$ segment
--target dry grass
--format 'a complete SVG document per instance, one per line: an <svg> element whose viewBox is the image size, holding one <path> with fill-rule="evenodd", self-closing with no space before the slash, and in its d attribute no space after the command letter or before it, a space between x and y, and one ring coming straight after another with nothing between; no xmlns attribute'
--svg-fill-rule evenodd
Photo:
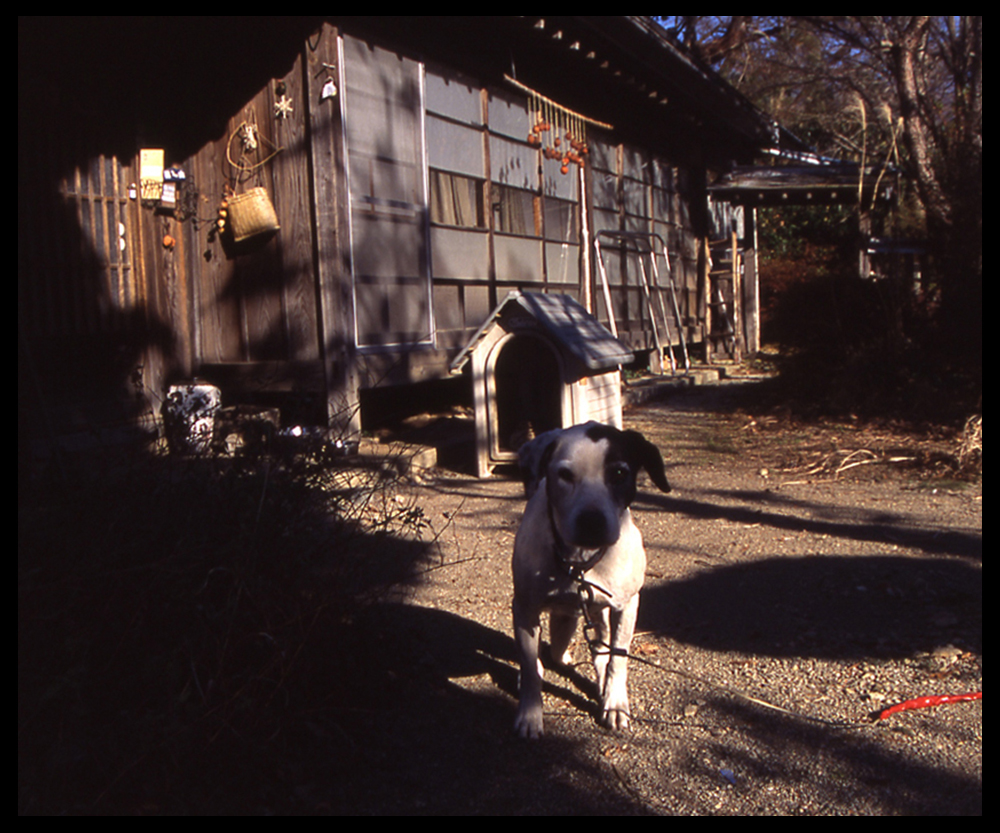
<svg viewBox="0 0 1000 833"><path fill-rule="evenodd" d="M347 474L341 462L322 456L179 459L143 453L113 470L99 471L93 458L68 481L20 496L18 596L18 813L134 813L289 812L286 781L308 758L310 741L337 734L336 720L349 696L338 687L337 663L365 663L348 649L352 617L369 603L391 596L428 552L421 509L401 497L391 466Z"/></svg>

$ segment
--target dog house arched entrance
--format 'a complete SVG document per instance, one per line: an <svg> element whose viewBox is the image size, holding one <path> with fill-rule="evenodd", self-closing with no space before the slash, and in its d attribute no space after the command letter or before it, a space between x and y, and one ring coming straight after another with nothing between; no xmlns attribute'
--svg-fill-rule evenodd
<svg viewBox="0 0 1000 833"><path fill-rule="evenodd" d="M565 402L564 372L557 349L549 339L535 333L515 332L500 340L494 347L487 360L487 383L493 382L492 399L495 404L489 424L490 432L491 456L499 459L506 453L515 454L520 445L537 434L564 425L563 414L569 403Z"/></svg>

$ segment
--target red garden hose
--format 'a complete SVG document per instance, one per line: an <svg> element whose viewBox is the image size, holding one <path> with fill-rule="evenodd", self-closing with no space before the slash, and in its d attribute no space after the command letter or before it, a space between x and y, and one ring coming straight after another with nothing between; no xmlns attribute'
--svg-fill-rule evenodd
<svg viewBox="0 0 1000 833"><path fill-rule="evenodd" d="M904 711L929 707L945 704L959 702L982 700L982 691L961 694L949 695L925 696L909 700L896 704L881 712L878 719L884 719L893 714Z"/></svg>

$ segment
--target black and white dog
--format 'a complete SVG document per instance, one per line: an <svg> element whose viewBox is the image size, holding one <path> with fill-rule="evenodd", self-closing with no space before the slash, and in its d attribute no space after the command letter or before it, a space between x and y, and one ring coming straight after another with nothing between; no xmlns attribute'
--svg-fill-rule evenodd
<svg viewBox="0 0 1000 833"><path fill-rule="evenodd" d="M538 659L541 611L550 610L550 642L553 658L567 665L571 660L569 648L584 609L596 632L592 642L603 724L613 729L628 728L630 715L627 688L627 655L633 635L646 562L641 534L632 521L629 506L635 496L638 471L644 468L660 491L670 492L660 451L640 434L593 422L544 433L521 448L519 455L529 501L515 540L513 560L513 622L520 663L520 700L514 727L522 737L539 737L543 732L541 664Z"/></svg>

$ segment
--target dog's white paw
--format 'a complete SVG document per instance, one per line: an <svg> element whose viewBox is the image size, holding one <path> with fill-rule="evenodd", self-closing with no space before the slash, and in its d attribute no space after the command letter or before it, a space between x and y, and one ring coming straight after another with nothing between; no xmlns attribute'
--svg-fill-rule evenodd
<svg viewBox="0 0 1000 833"><path fill-rule="evenodd" d="M603 712L602 721L603 725L612 730L628 730L630 726L630 715L627 706L623 709L605 709Z"/></svg>
<svg viewBox="0 0 1000 833"><path fill-rule="evenodd" d="M572 666L574 663L574 658L573 647L571 644L556 660L561 666Z"/></svg>
<svg viewBox="0 0 1000 833"><path fill-rule="evenodd" d="M619 690L609 692L602 702L602 724L611 730L628 730L630 722L630 708L627 694ZM620 688L613 685L612 688Z"/></svg>
<svg viewBox="0 0 1000 833"><path fill-rule="evenodd" d="M515 720L514 729L521 738L534 739L543 736L543 718L541 703L529 705L522 704L519 708Z"/></svg>

